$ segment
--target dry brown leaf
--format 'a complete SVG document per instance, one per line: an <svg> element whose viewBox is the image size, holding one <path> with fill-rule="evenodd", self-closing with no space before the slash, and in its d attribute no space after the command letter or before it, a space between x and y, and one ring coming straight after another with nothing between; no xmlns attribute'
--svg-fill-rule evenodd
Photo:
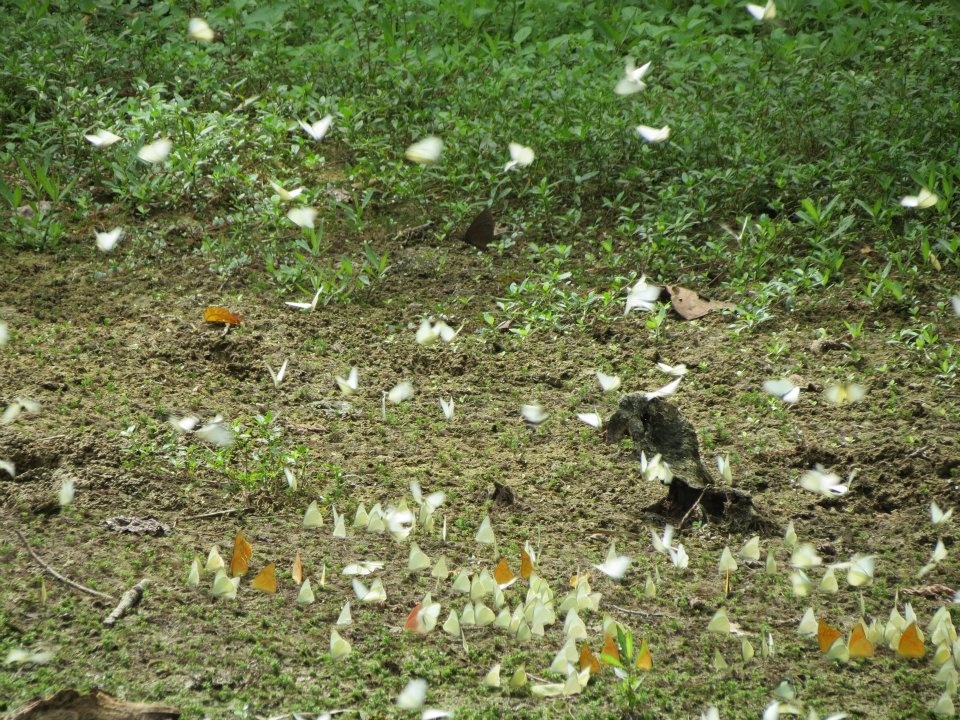
<svg viewBox="0 0 960 720"><path fill-rule="evenodd" d="M670 295L672 308L682 317L687 320L697 319L719 309L734 309L735 305L727 302L706 300L700 297L696 291L679 286L668 286L666 288Z"/></svg>
<svg viewBox="0 0 960 720"><path fill-rule="evenodd" d="M934 585L918 586L901 589L901 593L905 595L924 597L930 599L944 599L954 597L955 591L951 588L942 584L932 584Z"/></svg>

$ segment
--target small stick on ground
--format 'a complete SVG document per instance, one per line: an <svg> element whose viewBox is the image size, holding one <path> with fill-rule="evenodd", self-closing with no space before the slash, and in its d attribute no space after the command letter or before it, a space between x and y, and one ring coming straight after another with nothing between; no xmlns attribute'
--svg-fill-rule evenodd
<svg viewBox="0 0 960 720"><path fill-rule="evenodd" d="M103 622L104 625L111 627L128 612L139 603L142 598L144 591L149 583L149 579L143 579L129 590L123 594L119 603L110 614Z"/></svg>
<svg viewBox="0 0 960 720"><path fill-rule="evenodd" d="M698 507L703 496L706 491L705 487L697 499L685 514L679 523L676 529L679 531L684 525L684 524L693 511Z"/></svg>
<svg viewBox="0 0 960 720"><path fill-rule="evenodd" d="M116 601L113 596L97 591L71 580L59 573L39 557L30 545L26 538L20 531L15 529L14 532L34 560L38 564L48 573L55 578L73 588L85 593L112 601Z"/></svg>
<svg viewBox="0 0 960 720"><path fill-rule="evenodd" d="M625 608L612 604L606 604L615 609L626 613L650 617L669 617L663 613L658 613L641 610L637 610Z"/></svg>
<svg viewBox="0 0 960 720"><path fill-rule="evenodd" d="M233 508L225 510L209 512L202 514L186 516L181 517L180 520L193 520L213 517L242 512L243 508Z"/></svg>

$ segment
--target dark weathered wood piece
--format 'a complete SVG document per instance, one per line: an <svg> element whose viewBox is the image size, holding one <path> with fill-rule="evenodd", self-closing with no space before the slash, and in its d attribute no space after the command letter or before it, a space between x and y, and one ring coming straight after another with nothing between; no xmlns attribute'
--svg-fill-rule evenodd
<svg viewBox="0 0 960 720"><path fill-rule="evenodd" d="M760 516L754 507L750 494L736 488L716 485L701 460L696 432L692 424L682 416L677 408L661 398L649 400L642 394L630 394L621 398L618 409L606 424L606 442L615 444L625 437L633 439L635 455L639 458L641 451L649 459L658 454L668 463L673 473L666 497L647 509L679 519L686 515L698 503L707 515L733 525L757 529L772 529L772 524Z"/></svg>

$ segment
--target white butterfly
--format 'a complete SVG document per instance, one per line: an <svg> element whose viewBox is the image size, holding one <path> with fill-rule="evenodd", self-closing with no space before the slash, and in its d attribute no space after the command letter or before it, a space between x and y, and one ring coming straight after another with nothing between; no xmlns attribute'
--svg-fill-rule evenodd
<svg viewBox="0 0 960 720"><path fill-rule="evenodd" d="M193 431L196 426L200 421L200 418L196 416L191 415L182 417L171 416L169 419L170 424L180 433L188 433Z"/></svg>
<svg viewBox="0 0 960 720"><path fill-rule="evenodd" d="M14 422L19 415L23 412L34 414L39 412L41 405L35 401L25 398L16 398L5 410L0 419L0 425L5 425Z"/></svg>
<svg viewBox="0 0 960 720"><path fill-rule="evenodd" d="M442 398L440 398L439 402L446 420L448 421L452 421L454 416L454 399L451 397L450 401L446 401Z"/></svg>
<svg viewBox="0 0 960 720"><path fill-rule="evenodd" d="M333 115L327 115L312 124L302 121L298 121L302 129L313 139L318 141L322 140L327 133L333 122Z"/></svg>
<svg viewBox="0 0 960 720"><path fill-rule="evenodd" d="M346 576L365 576L384 568L385 563L381 561L360 561L358 562L349 564L343 568L342 574Z"/></svg>
<svg viewBox="0 0 960 720"><path fill-rule="evenodd" d="M672 525L666 524L662 537L658 536L655 531L651 530L651 534L653 539L653 543L655 551L664 554L668 554L674 534L674 529Z"/></svg>
<svg viewBox="0 0 960 720"><path fill-rule="evenodd" d="M925 187L921 187L919 193L915 196L905 196L900 200L900 204L904 207L908 208L925 209L935 206L939 199L938 196Z"/></svg>
<svg viewBox="0 0 960 720"><path fill-rule="evenodd" d="M405 152L405 157L409 160L421 164L430 164L436 162L439 158L443 149L443 142L439 137L433 136L428 136L423 139L409 146Z"/></svg>
<svg viewBox="0 0 960 720"><path fill-rule="evenodd" d="M605 393L617 390L621 385L621 379L617 376L607 375L600 371L596 371L596 376L603 392Z"/></svg>
<svg viewBox="0 0 960 720"><path fill-rule="evenodd" d="M636 284L628 290L628 294L624 314L628 314L633 309L638 309L642 311L653 311L662 291L660 287L646 282L646 278L643 274Z"/></svg>
<svg viewBox="0 0 960 720"><path fill-rule="evenodd" d="M729 460L729 456L720 456L718 455L716 459L719 473L724 480L728 483L732 483L732 472Z"/></svg>
<svg viewBox="0 0 960 720"><path fill-rule="evenodd" d="M284 379L288 362L286 359L278 371L276 373L269 364L266 365L274 384L275 388L278 388Z"/></svg>
<svg viewBox="0 0 960 720"><path fill-rule="evenodd" d="M67 477L63 479L58 495L58 499L60 507L65 507L73 501L75 492L74 481L71 477Z"/></svg>
<svg viewBox="0 0 960 720"><path fill-rule="evenodd" d="M631 557L616 554L615 544L611 543L607 556L603 564L593 565L599 571L617 580L622 579L628 569L631 562Z"/></svg>
<svg viewBox="0 0 960 720"><path fill-rule="evenodd" d="M195 431L195 435L201 439L213 445L221 447L230 446L233 442L233 434L229 427L224 424L221 417L218 415L210 422Z"/></svg>
<svg viewBox="0 0 960 720"><path fill-rule="evenodd" d="M169 139L163 138L151 143L147 144L140 148L137 154L138 158L148 163L155 164L160 163L166 160L170 153L172 148L172 143Z"/></svg>
<svg viewBox="0 0 960 720"><path fill-rule="evenodd" d="M16 478L15 466L12 462L5 460L0 460L0 470L7 472L11 478Z"/></svg>
<svg viewBox="0 0 960 720"><path fill-rule="evenodd" d="M619 95L627 95L636 93L645 89L646 85L642 80L649 70L652 62L648 62L638 67L635 64L634 58L628 56L625 61L624 77L622 77L615 87L614 92Z"/></svg>
<svg viewBox="0 0 960 720"><path fill-rule="evenodd" d="M636 127L636 131L643 139L649 143L659 143L668 139L670 135L670 126L664 126L661 128L656 128L644 125L640 125Z"/></svg>
<svg viewBox="0 0 960 720"><path fill-rule="evenodd" d="M342 394L348 396L354 394L358 389L358 369L354 365L351 369L346 380L340 376L334 377Z"/></svg>
<svg viewBox="0 0 960 720"><path fill-rule="evenodd" d="M524 421L532 426L537 427L547 420L549 416L541 405L535 403L523 405L521 409L521 415Z"/></svg>
<svg viewBox="0 0 960 720"><path fill-rule="evenodd" d="M85 138L96 147L107 147L121 140L120 136L116 135L109 131L101 129L92 134L85 135Z"/></svg>
<svg viewBox="0 0 960 720"><path fill-rule="evenodd" d="M419 505L426 505L429 509L431 513L436 511L442 504L445 500L446 494L441 491L437 491L429 495L424 499L421 487L417 481L413 480L410 484L411 494L415 502Z"/></svg>
<svg viewBox="0 0 960 720"><path fill-rule="evenodd" d="M596 429L601 429L603 424L601 416L597 413L577 413L577 418L586 424Z"/></svg>
<svg viewBox="0 0 960 720"><path fill-rule="evenodd" d="M784 402L791 404L798 402L800 392L800 388L796 386L790 381L786 379L780 379L776 380L768 380L763 382L763 388L766 392L779 398Z"/></svg>
<svg viewBox="0 0 960 720"><path fill-rule="evenodd" d="M667 374L676 377L681 377L688 372L686 365L682 363L672 366L658 361L657 365L658 369Z"/></svg>
<svg viewBox="0 0 960 720"><path fill-rule="evenodd" d="M96 247L103 252L108 252L112 251L123 234L123 230L119 227L107 232L96 232Z"/></svg>
<svg viewBox="0 0 960 720"><path fill-rule="evenodd" d="M189 19L188 28L188 34L193 39L202 42L211 42L215 37L214 32L205 20L201 18L196 17Z"/></svg>
<svg viewBox="0 0 960 720"><path fill-rule="evenodd" d="M687 568L689 564L689 558L682 544L678 544L677 548L668 548L671 561L675 567L682 570Z"/></svg>
<svg viewBox="0 0 960 720"><path fill-rule="evenodd" d="M425 701L427 689L427 684L425 680L419 679L415 679L410 681L398 697L395 704L400 708L406 710L419 710L423 705Z"/></svg>
<svg viewBox="0 0 960 720"><path fill-rule="evenodd" d="M321 293L321 289L318 289L315 294L311 302L307 303L286 301L285 304L298 309L311 311L315 310Z"/></svg>
<svg viewBox="0 0 960 720"><path fill-rule="evenodd" d="M954 511L952 508L945 511L942 510L935 501L932 501L930 506L931 520L932 524L936 527L942 526L949 522L953 515Z"/></svg>
<svg viewBox="0 0 960 720"><path fill-rule="evenodd" d="M408 381L403 381L390 390L387 395L387 400L393 404L399 404L413 397L414 393L414 386Z"/></svg>
<svg viewBox="0 0 960 720"><path fill-rule="evenodd" d="M274 181L269 181L269 183L280 198L284 201L290 201L298 197L304 190L303 186L290 191L288 191Z"/></svg>
<svg viewBox="0 0 960 720"><path fill-rule="evenodd" d="M654 391L645 393L645 397L647 400L651 400L659 398L664 398L673 395L677 390L682 379L683 378L677 378L666 385Z"/></svg>
<svg viewBox="0 0 960 720"><path fill-rule="evenodd" d="M848 490L848 486L841 483L840 477L831 473L827 473L822 465L817 464L814 469L807 471L800 479L800 485L805 489L812 492L828 496L843 496Z"/></svg>
<svg viewBox="0 0 960 720"><path fill-rule="evenodd" d="M953 295L951 299L952 308L955 315L960 316L960 295Z"/></svg>
<svg viewBox="0 0 960 720"><path fill-rule="evenodd" d="M9 327L6 322L0 321L0 348L8 344L9 338Z"/></svg>
<svg viewBox="0 0 960 720"><path fill-rule="evenodd" d="M768 0L765 6L761 6L754 4L747 4L746 9L757 21L767 21L776 19L777 11L774 0Z"/></svg>
<svg viewBox="0 0 960 720"><path fill-rule="evenodd" d="M830 385L824 392L824 396L827 401L836 405L846 404L860 402L865 396L868 390L863 386L855 383L841 384Z"/></svg>
<svg viewBox="0 0 960 720"><path fill-rule="evenodd" d="M318 212L314 207L304 206L306 207L291 208L287 213L287 218L300 227L314 228L314 222Z"/></svg>
<svg viewBox="0 0 960 720"><path fill-rule="evenodd" d="M535 160L535 154L532 148L510 142L509 149L511 159L504 167L505 172L510 170L515 167L527 167Z"/></svg>

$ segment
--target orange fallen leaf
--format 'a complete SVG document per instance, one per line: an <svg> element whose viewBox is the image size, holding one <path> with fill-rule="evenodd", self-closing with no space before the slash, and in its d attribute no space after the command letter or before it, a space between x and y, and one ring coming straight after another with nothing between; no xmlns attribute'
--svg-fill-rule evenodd
<svg viewBox="0 0 960 720"><path fill-rule="evenodd" d="M822 652L826 653L837 639L841 636L841 632L837 629L832 627L822 620L818 621L818 628L817 637L819 646Z"/></svg>
<svg viewBox="0 0 960 720"><path fill-rule="evenodd" d="M520 560L520 575L524 580L528 580L535 569L534 564L530 556L526 551L521 549Z"/></svg>
<svg viewBox="0 0 960 720"><path fill-rule="evenodd" d="M277 582L275 564L271 563L266 566L256 575L251 584L253 588L269 593L275 593L277 590Z"/></svg>
<svg viewBox="0 0 960 720"><path fill-rule="evenodd" d="M204 310L203 317L204 321L210 323L223 323L227 325L236 326L240 325L241 321L240 315L235 313L224 307L216 306L209 306Z"/></svg>
<svg viewBox="0 0 960 720"><path fill-rule="evenodd" d="M607 656L620 662L620 656L618 647L615 638L611 635L607 634L605 638L604 645L601 652L601 661L604 663L603 656Z"/></svg>
<svg viewBox="0 0 960 720"><path fill-rule="evenodd" d="M506 558L501 558L493 573L493 576L498 585L502 588L507 586L514 582L517 578L510 568Z"/></svg>
<svg viewBox="0 0 960 720"><path fill-rule="evenodd" d="M915 620L905 629L898 643L897 652L900 656L911 658L922 658L925 653L925 649L923 641L920 637Z"/></svg>
<svg viewBox="0 0 960 720"><path fill-rule="evenodd" d="M874 655L874 644L867 638L862 621L853 628L848 645L849 653L850 658L861 657L870 657Z"/></svg>
<svg viewBox="0 0 960 720"><path fill-rule="evenodd" d="M247 572L252 554L252 546L246 539L243 534L242 530L239 530L235 538L234 548L230 568L232 577L241 576Z"/></svg>
<svg viewBox="0 0 960 720"><path fill-rule="evenodd" d="M636 662L636 667L641 670L648 671L652 669L652 656L646 639L642 639L640 650Z"/></svg>
<svg viewBox="0 0 960 720"><path fill-rule="evenodd" d="M596 657L591 650L588 644L584 643L581 647L580 651L579 660L580 669L583 670L589 668L591 675L598 673L600 669L600 664Z"/></svg>
<svg viewBox="0 0 960 720"><path fill-rule="evenodd" d="M301 556L298 550L295 556L295 559L292 567L291 574L292 578L297 585L301 584L303 580L303 568Z"/></svg>

